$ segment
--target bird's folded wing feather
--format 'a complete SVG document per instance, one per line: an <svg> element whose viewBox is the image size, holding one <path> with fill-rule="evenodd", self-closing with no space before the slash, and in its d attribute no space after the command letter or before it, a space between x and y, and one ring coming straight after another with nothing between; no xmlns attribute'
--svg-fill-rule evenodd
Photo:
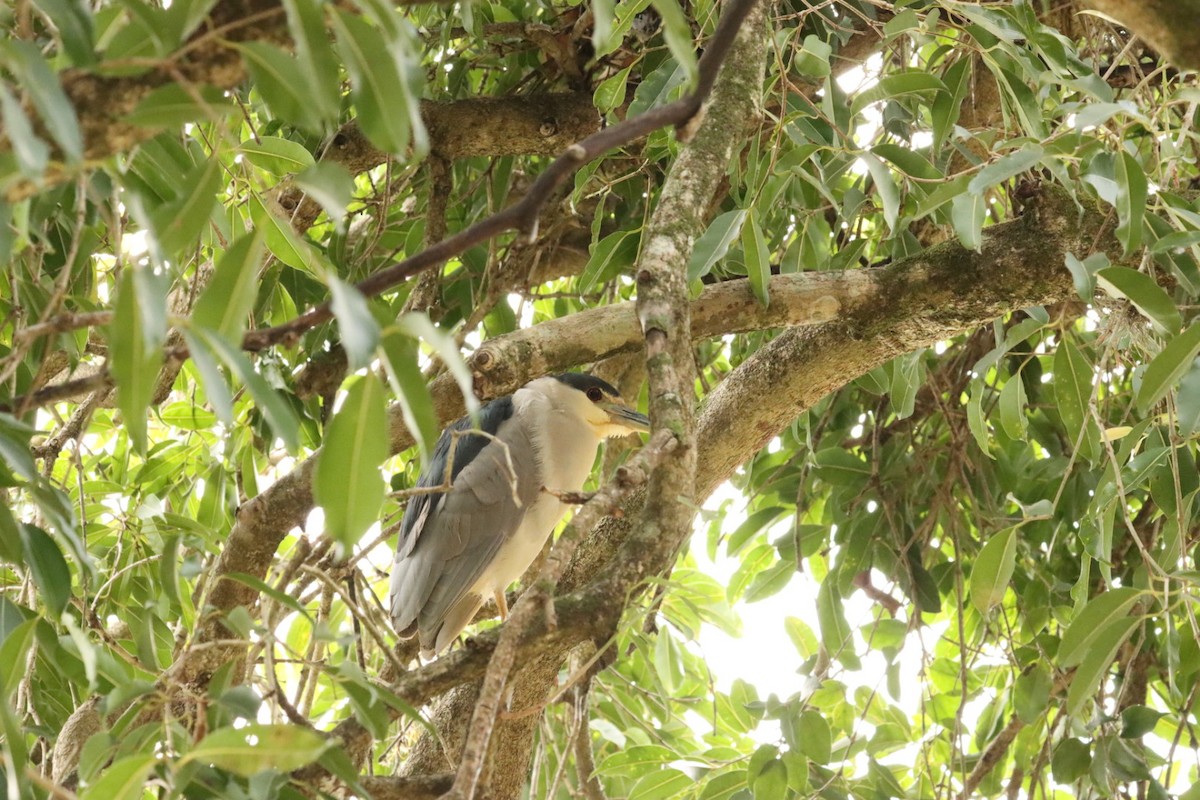
<svg viewBox="0 0 1200 800"><path fill-rule="evenodd" d="M398 629L403 629L416 619L422 632L435 629L458 600L474 585L497 554L501 545L517 530L528 506L533 503L540 491L540 481L526 470L517 470L516 476L509 465L529 466L537 463L538 455L527 430L512 419L502 422L496 435L454 478L453 486L427 518L419 537L412 544L406 556L392 566L392 616Z"/></svg>

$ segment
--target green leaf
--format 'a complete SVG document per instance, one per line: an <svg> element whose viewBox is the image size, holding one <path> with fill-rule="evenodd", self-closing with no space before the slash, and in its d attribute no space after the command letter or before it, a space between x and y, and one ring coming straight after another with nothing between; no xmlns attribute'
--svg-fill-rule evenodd
<svg viewBox="0 0 1200 800"><path fill-rule="evenodd" d="M748 217L749 224L743 226L741 233L741 243L745 256L747 272L752 292L764 307L769 306L770 254L765 238L758 223L756 213L751 212Z"/></svg>
<svg viewBox="0 0 1200 800"><path fill-rule="evenodd" d="M598 766L596 770L596 775L634 776L643 774L649 769L654 769L669 761L672 756L671 751L664 747L657 745L635 745L615 753L605 758Z"/></svg>
<svg viewBox="0 0 1200 800"><path fill-rule="evenodd" d="M694 779L676 768L663 767L641 777L633 784L628 797L649 800L660 800L674 797L693 787L695 783Z"/></svg>
<svg viewBox="0 0 1200 800"><path fill-rule="evenodd" d="M10 39L6 41L0 40L0 60L10 71L28 94L50 134L61 148L68 162L79 162L83 156L83 141L73 106L63 90L57 76L43 57L38 47L30 42Z"/></svg>
<svg viewBox="0 0 1200 800"><path fill-rule="evenodd" d="M223 338L231 345L239 346L248 317L254 306L258 290L258 273L262 264L263 234L256 231L240 238L227 248L216 265L213 277L195 305L192 318L193 322L207 328Z"/></svg>
<svg viewBox="0 0 1200 800"><path fill-rule="evenodd" d="M910 149L894 143L880 143L870 148L873 154L890 162L903 174L924 180L937 181L944 178L942 173L922 155Z"/></svg>
<svg viewBox="0 0 1200 800"><path fill-rule="evenodd" d="M1120 222L1115 233L1118 239L1122 244L1126 255L1140 248L1143 234L1143 223L1147 203L1148 183L1145 171L1135 158L1123 149L1116 161L1117 201L1116 205Z"/></svg>
<svg viewBox="0 0 1200 800"><path fill-rule="evenodd" d="M20 524L23 551L35 583L43 600L50 611L52 620L57 620L65 609L71 597L71 572L57 544L50 535L40 528L27 524Z"/></svg>
<svg viewBox="0 0 1200 800"><path fill-rule="evenodd" d="M951 202L950 218L952 226L962 245L967 248L976 252L981 252L982 246L982 228L986 218L987 206L986 199L983 195L968 193L956 195Z"/></svg>
<svg viewBox="0 0 1200 800"><path fill-rule="evenodd" d="M678 0L652 0L652 4L662 17L663 32L668 48L675 60L684 69L689 85L695 85L698 77L698 66L690 23L680 6Z"/></svg>
<svg viewBox="0 0 1200 800"><path fill-rule="evenodd" d="M788 796L788 772L785 764L780 759L774 759L765 763L762 768L751 782L754 800L785 800Z"/></svg>
<svg viewBox="0 0 1200 800"><path fill-rule="evenodd" d="M22 787L28 787L28 781L20 781L19 776L28 768L29 756L24 727L15 715L9 702L0 702L0 734L3 734L4 745L0 750L0 766L4 767L0 780L6 780L6 784L0 783L5 788L8 798L19 798L23 800L36 797L32 792L22 791Z"/></svg>
<svg viewBox="0 0 1200 800"><path fill-rule="evenodd" d="M387 42L380 30L371 26L358 16L337 9L332 18L333 27L337 31L338 47L352 83L352 99L358 114L357 120L362 130L372 142L384 150L402 157L410 143L411 133L408 111L396 103L404 104L404 97L397 97L396 88L401 85L401 78Z"/></svg>
<svg viewBox="0 0 1200 800"><path fill-rule="evenodd" d="M594 102L597 109L602 113L609 113L622 105L625 101L632 65L630 65L603 80L596 88L594 94Z"/></svg>
<svg viewBox="0 0 1200 800"><path fill-rule="evenodd" d="M35 133L20 104L2 83L0 83L0 109L8 138L20 172L26 177L32 179L39 179L45 171L50 155L48 146Z"/></svg>
<svg viewBox="0 0 1200 800"><path fill-rule="evenodd" d="M185 87L174 82L155 89L144 97L135 108L123 117L124 122L149 129L176 128L188 123L195 123L199 121L214 121L235 113L237 109L220 89L209 85L189 86Z"/></svg>
<svg viewBox="0 0 1200 800"><path fill-rule="evenodd" d="M352 199L354 190L354 179L342 165L331 162L319 162L295 176L295 183L311 198L318 202L335 225L340 225L345 216L348 206Z"/></svg>
<svg viewBox="0 0 1200 800"><path fill-rule="evenodd" d="M408 313L397 319L396 328L407 335L423 341L432 347L455 381L463 397L468 414L474 414L478 411L479 403L473 392L473 378L463 359L456 343L432 323L426 315L418 313Z"/></svg>
<svg viewBox="0 0 1200 800"><path fill-rule="evenodd" d="M116 761L104 769L103 773L98 780L92 782L80 796L80 800L140 800L144 796L146 780L159 760L152 753L127 756Z"/></svg>
<svg viewBox="0 0 1200 800"><path fill-rule="evenodd" d="M613 37L614 5L614 0L592 0L592 6L594 22L592 36L592 42L594 50L597 54L603 54L610 51L610 41Z"/></svg>
<svg viewBox="0 0 1200 800"><path fill-rule="evenodd" d="M4 412L0 412L0 454L4 464L28 481L37 481L39 476L34 459L29 451L30 441L35 432L33 428Z"/></svg>
<svg viewBox="0 0 1200 800"><path fill-rule="evenodd" d="M747 213L746 209L737 209L719 214L695 243L688 266L688 282L697 280L708 274L716 263L725 256L731 244L739 238Z"/></svg>
<svg viewBox="0 0 1200 800"><path fill-rule="evenodd" d="M203 338L185 329L183 335L188 347L190 356L201 378L210 404L217 418L228 426L233 425L233 399L228 383L220 370L217 356Z"/></svg>
<svg viewBox="0 0 1200 800"><path fill-rule="evenodd" d="M1180 381L1176 397L1177 419L1180 434L1186 437L1193 436L1200 432L1200 363L1194 363Z"/></svg>
<svg viewBox="0 0 1200 800"><path fill-rule="evenodd" d="M1090 407L1093 388L1093 370L1091 364L1069 339L1064 338L1059 344L1053 361L1054 389L1056 405L1071 446L1078 447L1085 456L1090 456L1098 442L1093 441L1093 435L1085 435L1081 441L1080 436L1087 429L1093 433L1090 424Z"/></svg>
<svg viewBox="0 0 1200 800"><path fill-rule="evenodd" d="M858 154L858 158L864 162L873 180L884 214L884 219L891 235L895 235L900 203L900 191L890 171L879 158L869 152L864 151Z"/></svg>
<svg viewBox="0 0 1200 800"><path fill-rule="evenodd" d="M821 479L840 486L861 487L872 474L872 468L865 460L839 447L831 447L818 451L813 457L814 463L818 468Z"/></svg>
<svg viewBox="0 0 1200 800"><path fill-rule="evenodd" d="M176 402L162 407L158 415L161 420L171 426L185 430L206 430L214 425L217 420L217 415L192 402Z"/></svg>
<svg viewBox="0 0 1200 800"><path fill-rule="evenodd" d="M1121 738L1139 738L1153 731L1159 720L1167 714L1143 705L1133 705L1121 711L1122 729L1120 733Z"/></svg>
<svg viewBox="0 0 1200 800"><path fill-rule="evenodd" d="M1142 596L1142 591L1128 587L1122 587L1110 590L1091 599L1077 615L1063 635L1057 654L1057 660L1060 667L1066 669L1080 664L1096 647L1100 634L1114 623L1124 621L1133 607Z"/></svg>
<svg viewBox="0 0 1200 800"><path fill-rule="evenodd" d="M312 620L311 616L305 607L295 598L279 590L270 584L254 576L239 572L235 572L224 575L225 579L241 583L253 589L258 592L266 595L284 607L296 612L307 619Z"/></svg>
<svg viewBox="0 0 1200 800"><path fill-rule="evenodd" d="M1099 629L1091 642L1091 646L1085 653L1073 677L1067 696L1067 712L1073 716L1079 715L1085 704L1094 698L1102 680L1116 656L1118 649L1142 622L1140 616L1121 619L1114 619Z"/></svg>
<svg viewBox="0 0 1200 800"><path fill-rule="evenodd" d="M832 758L832 748L833 736L828 722L820 712L812 709L807 709L800 713L798 721L793 727L796 734L795 748L810 760L818 764L828 764Z"/></svg>
<svg viewBox="0 0 1200 800"><path fill-rule="evenodd" d="M0 503L0 561L19 565L23 563L24 557L21 547L21 542L18 521L7 504Z"/></svg>
<svg viewBox="0 0 1200 800"><path fill-rule="evenodd" d="M655 639L653 661L655 674L664 689L670 694L676 694L684 678L685 669L678 644L667 630L661 630Z"/></svg>
<svg viewBox="0 0 1200 800"><path fill-rule="evenodd" d="M315 161L311 153L302 145L287 139L270 136L262 136L257 139L245 140L238 148L248 161L274 175L281 176L299 172L314 165Z"/></svg>
<svg viewBox="0 0 1200 800"><path fill-rule="evenodd" d="M726 553L731 556L738 554L745 546L753 538L783 516L788 511L780 506L772 506L765 508L761 508L748 515L741 523L726 539Z"/></svg>
<svg viewBox="0 0 1200 800"><path fill-rule="evenodd" d="M1200 230L1186 230L1182 231L1176 231L1157 238L1149 248L1150 252L1154 254L1167 253L1174 250L1180 250L1193 247L1200 243Z"/></svg>
<svg viewBox="0 0 1200 800"><path fill-rule="evenodd" d="M1065 785L1073 783L1085 775L1091 764L1091 756L1089 746L1075 738L1064 739L1055 749L1051 761L1051 771L1055 782Z"/></svg>
<svg viewBox="0 0 1200 800"><path fill-rule="evenodd" d="M1034 167L1043 157L1045 153L1040 144L1024 144L1021 149L1003 157L983 168L968 184L968 191L972 194L981 194L991 187L1009 179Z"/></svg>
<svg viewBox="0 0 1200 800"><path fill-rule="evenodd" d="M254 724L239 728L223 728L209 734L192 750L182 755L176 763L181 766L191 761L215 766L245 777L250 777L264 770L291 772L316 760L330 745L318 732L296 726L282 725Z"/></svg>
<svg viewBox="0 0 1200 800"><path fill-rule="evenodd" d="M79 0L35 0L35 4L52 24L62 42L64 50L70 58L75 67L89 67L95 64L96 60L94 49L94 27L91 12L87 5Z"/></svg>
<svg viewBox="0 0 1200 800"><path fill-rule="evenodd" d="M387 373L392 390L400 404L404 423L420 449L422 461L426 463L439 435L440 428L427 383L419 368L417 341L397 331L390 329L383 333L380 343L380 356Z"/></svg>
<svg viewBox="0 0 1200 800"><path fill-rule="evenodd" d="M855 651L852 630L844 616L842 597L833 576L827 576L820 586L817 599L817 613L822 643L832 659L851 669L859 669L860 663Z"/></svg>
<svg viewBox="0 0 1200 800"><path fill-rule="evenodd" d="M957 59L944 73L943 78L948 88L947 92L938 94L935 98L931 109L933 140L934 147L940 149L960 115L964 99L971 87L972 66L979 62L974 59Z"/></svg>
<svg viewBox="0 0 1200 800"><path fill-rule="evenodd" d="M784 621L785 631L801 657L806 659L817 653L818 641L816 636L808 624L796 617L786 617Z"/></svg>
<svg viewBox="0 0 1200 800"><path fill-rule="evenodd" d="M796 571L795 563L790 560L780 560L765 570L760 571L753 577L742 598L744 603L754 603L772 596L783 590L788 584Z"/></svg>
<svg viewBox="0 0 1200 800"><path fill-rule="evenodd" d="M0 644L0 702L7 703L27 675L22 668L15 669L7 668L12 665L25 665L31 647L35 642L34 633L39 621L38 617L33 617L17 624L11 631L6 631L0 626L0 636L4 636ZM19 535L13 538L19 539Z"/></svg>
<svg viewBox="0 0 1200 800"><path fill-rule="evenodd" d="M207 225L225 176L224 169L219 158L211 157L192 169L182 182L178 198L154 210L150 215L159 245L168 258L187 249L194 248L196 239Z"/></svg>
<svg viewBox="0 0 1200 800"><path fill-rule="evenodd" d="M641 230L622 229L602 238L592 250L588 261L579 279L579 292L590 293L597 287L615 279L617 275L627 271L635 261L641 238Z"/></svg>
<svg viewBox="0 0 1200 800"><path fill-rule="evenodd" d="M703 789L699 795L699 800L731 800L742 792L747 787L745 771L740 768L714 774L711 772L707 775L703 784Z"/></svg>
<svg viewBox="0 0 1200 800"><path fill-rule="evenodd" d="M1053 677L1048 669L1040 663L1016 679L1014 689L1014 705L1017 716L1024 724L1031 725L1036 723L1048 706L1053 683Z"/></svg>
<svg viewBox="0 0 1200 800"><path fill-rule="evenodd" d="M307 90L313 116L325 127L331 127L336 123L340 109L341 87L338 62L325 27L324 14L324 5L316 0L282 0L288 16L288 26L294 43L297 60L304 74L303 84Z"/></svg>
<svg viewBox="0 0 1200 800"><path fill-rule="evenodd" d="M351 370L358 370L370 364L380 337L380 330L365 297L353 286L330 275L327 280L331 291L331 307L339 325L340 340L346 352Z"/></svg>
<svg viewBox="0 0 1200 800"><path fill-rule="evenodd" d="M916 395L923 382L922 360L925 351L922 349L893 359L890 366L891 378L889 393L892 410L899 419L908 418L914 412Z"/></svg>
<svg viewBox="0 0 1200 800"><path fill-rule="evenodd" d="M935 75L929 72L915 70L896 74L884 75L870 88L858 94L854 99L851 106L851 116L857 115L871 104L908 95L925 95L948 91L944 83Z"/></svg>
<svg viewBox="0 0 1200 800"><path fill-rule="evenodd" d="M885 36L889 41L898 35L909 30L918 29L921 27L921 23L920 18L914 9L909 8L897 14L883 26Z"/></svg>
<svg viewBox="0 0 1200 800"><path fill-rule="evenodd" d="M985 614L1002 601L1010 584L1014 570L1018 527L1011 527L992 536L984 545L976 559L970 575L970 595L972 603L976 609Z"/></svg>
<svg viewBox="0 0 1200 800"><path fill-rule="evenodd" d="M289 451L294 452L299 446L298 431L299 423L292 409L254 368L245 355L223 339L211 336L201 330L195 332L201 337L217 357L240 378L250 392L276 436L282 440Z"/></svg>
<svg viewBox="0 0 1200 800"><path fill-rule="evenodd" d="M152 399L163 357L161 347L166 335L166 282L154 275L148 267L128 266L119 278L113 318L108 331L109 368L117 387L117 404L122 412L124 425L135 448L144 453L147 448L147 409Z"/></svg>
<svg viewBox="0 0 1200 800"><path fill-rule="evenodd" d="M1066 265L1072 276L1077 295L1086 302L1091 302L1095 292L1096 286L1095 274L1101 269L1111 264L1105 254L1101 252L1090 255L1081 262L1074 254L1067 253L1065 259Z"/></svg>
<svg viewBox="0 0 1200 800"><path fill-rule="evenodd" d="M252 195L249 200L250 215L257 229L263 231L268 250L283 263L295 269L320 277L326 272L311 243L304 237L298 236L292 229L290 225L282 221L266 207L258 197Z"/></svg>
<svg viewBox="0 0 1200 800"><path fill-rule="evenodd" d="M1182 324L1181 316L1172 299L1149 275L1126 267L1116 266L1101 269L1095 273L1096 283L1110 295L1119 299L1127 299L1164 334L1173 334L1178 332Z"/></svg>
<svg viewBox="0 0 1200 800"><path fill-rule="evenodd" d="M990 451L990 445L989 430L982 409L982 402L983 388L982 383L977 383L972 389L968 399L967 408L968 427L980 450L990 458L994 458Z"/></svg>
<svg viewBox="0 0 1200 800"><path fill-rule="evenodd" d="M817 35L810 34L805 36L801 47L793 54L793 68L801 75L825 78L832 74L830 63L833 50L832 46Z"/></svg>
<svg viewBox="0 0 1200 800"><path fill-rule="evenodd" d="M329 424L314 472L313 485L315 501L324 508L326 529L345 554L378 519L386 487L379 467L389 455L386 413L383 389L376 377L369 373L351 384L344 402Z"/></svg>
<svg viewBox="0 0 1200 800"><path fill-rule="evenodd" d="M1027 400L1024 384L1019 375L1013 375L1007 381L1001 391L999 402L999 409L1001 425L1010 438L1020 441L1026 439L1027 421L1025 415Z"/></svg>
<svg viewBox="0 0 1200 800"><path fill-rule="evenodd" d="M314 103L310 102L308 87L304 80L304 73L296 59L275 46L263 42L249 41L234 44L241 52L253 86L262 95L273 115L313 133L320 133L323 129L323 122Z"/></svg>
<svg viewBox="0 0 1200 800"><path fill-rule="evenodd" d="M1187 330L1171 339L1162 350L1147 366L1137 396L1137 406L1144 412L1159 402L1180 380L1191 367L1200 351L1200 321L1192 324Z"/></svg>

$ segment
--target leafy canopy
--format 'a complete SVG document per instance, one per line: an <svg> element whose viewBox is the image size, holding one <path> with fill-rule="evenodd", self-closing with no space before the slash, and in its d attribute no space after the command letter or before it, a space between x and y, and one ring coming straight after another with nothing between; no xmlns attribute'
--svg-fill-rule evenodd
<svg viewBox="0 0 1200 800"><path fill-rule="evenodd" d="M301 797L294 783L328 774L368 792L373 771L445 772L419 759L434 695L401 683L382 598L396 521L453 396L430 391L429 376L470 389L460 349L631 298L642 232L682 143L666 128L583 165L561 196L547 197L535 242L509 233L475 242L426 272L366 293L355 284L508 206L568 143L667 103L688 91L719 10L710 0L336 4L34 0L1 9L0 288L0 768L7 797L46 797L57 783L93 797ZM699 511L697 533L671 573L634 599L593 673L579 658L562 667L586 701L549 703L515 768L531 796L726 797L1200 797L1194 754L1200 631L1195 623L1200 351L1196 85L1115 26L1068 3L838 2L772 4L762 107L715 198L695 198L709 222L687 266L692 292L743 280L760 306L785 302L784 283L927 258L1003 261L988 230L1015 221L1041 192L1063 192L1099 232L1094 244L1025 270L1030 282L1068 271L1075 291L1028 308L1000 281L903 296L910 322L888 364L854 370L854 335L827 338L848 363L828 392L729 477L741 499ZM759 601L803 583L815 601L771 622L798 674L792 692L766 695L747 676L711 675L698 644L712 628L737 636ZM776 334L730 316L726 331L696 343L698 403L736 376ZM903 345L972 315L949 301L951 289L1005 311L995 322L916 349ZM363 737L334 743L321 734L353 724ZM300 319L285 337L252 337Z"/></svg>

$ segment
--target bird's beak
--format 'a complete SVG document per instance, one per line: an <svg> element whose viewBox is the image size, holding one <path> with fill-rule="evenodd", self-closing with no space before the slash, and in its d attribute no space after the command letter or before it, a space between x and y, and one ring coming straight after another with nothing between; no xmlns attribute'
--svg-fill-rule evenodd
<svg viewBox="0 0 1200 800"><path fill-rule="evenodd" d="M608 414L612 424L629 429L633 431L650 432L650 421L648 417L623 404L612 402L599 404Z"/></svg>

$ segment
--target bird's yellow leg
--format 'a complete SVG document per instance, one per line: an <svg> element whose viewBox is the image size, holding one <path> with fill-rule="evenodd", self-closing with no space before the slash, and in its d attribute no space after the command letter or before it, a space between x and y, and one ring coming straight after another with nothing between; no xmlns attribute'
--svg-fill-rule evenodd
<svg viewBox="0 0 1200 800"><path fill-rule="evenodd" d="M502 621L507 619L509 611L507 604L505 595L502 590L494 590L494 601Z"/></svg>

